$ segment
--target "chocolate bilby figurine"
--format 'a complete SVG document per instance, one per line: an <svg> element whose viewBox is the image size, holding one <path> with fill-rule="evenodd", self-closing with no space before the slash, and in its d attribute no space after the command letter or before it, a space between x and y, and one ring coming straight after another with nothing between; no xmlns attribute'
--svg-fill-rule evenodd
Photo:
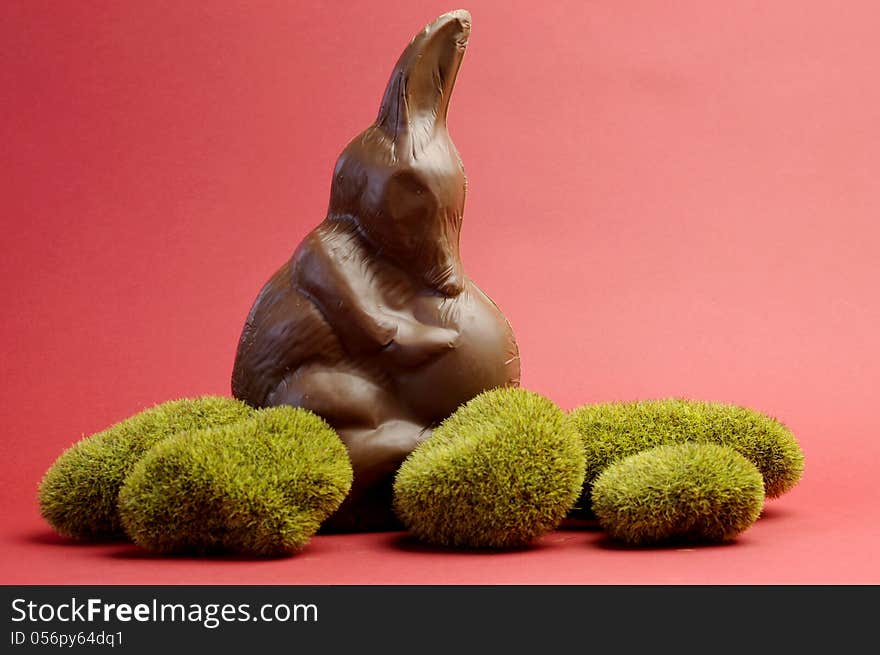
<svg viewBox="0 0 880 655"><path fill-rule="evenodd" d="M327 217L301 243L291 258L262 289L247 319L240 339L232 377L233 395L257 407L285 404L307 408L325 418L338 432L349 450L355 474L352 493L322 529L336 531L389 529L397 526L391 508L391 483L399 464L448 414L483 390L519 383L519 353L510 326L498 307L464 274L458 246L467 187L462 163L447 131L446 119L449 101L470 32L470 13L461 10L445 14L418 32L394 67L375 123L348 144L335 165Z"/></svg>

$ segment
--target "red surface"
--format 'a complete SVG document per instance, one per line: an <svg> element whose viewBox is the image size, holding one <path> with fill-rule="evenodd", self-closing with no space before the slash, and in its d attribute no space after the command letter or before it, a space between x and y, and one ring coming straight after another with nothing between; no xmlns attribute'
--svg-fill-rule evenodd
<svg viewBox="0 0 880 655"><path fill-rule="evenodd" d="M467 270L511 318L522 350L523 383L569 408L584 402L674 396L738 402L773 414L793 428L806 453L805 480L732 546L685 550L630 551L611 548L597 532L558 531L532 550L490 555L431 551L389 534L319 537L299 556L277 561L156 559L126 545L74 546L55 538L36 512L37 480L63 448L83 436L164 399L227 391L234 349L246 313L261 285L325 212L332 164L345 143L373 120L388 71L415 30L450 6L438 3L219 2L51 3L6 1L0 29L0 144L2 339L2 576L2 583L318 583L880 582L877 476L880 454L876 393L880 375L880 227L880 41L875 37L880 15L876 2L584 3L470 3L475 27L450 114L450 127L470 177L462 247Z"/></svg>

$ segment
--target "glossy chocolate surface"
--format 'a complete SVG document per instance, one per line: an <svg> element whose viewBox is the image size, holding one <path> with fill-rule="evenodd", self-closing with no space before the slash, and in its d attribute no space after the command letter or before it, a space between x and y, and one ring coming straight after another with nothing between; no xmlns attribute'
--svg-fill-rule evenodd
<svg viewBox="0 0 880 655"><path fill-rule="evenodd" d="M519 353L510 326L501 311L465 274L458 250L466 187L463 165L445 126L449 101L470 33L470 14L462 10L446 13L417 33L392 71L376 122L349 143L335 165L327 217L299 245L288 262L264 286L250 312L241 335L232 376L233 395L257 407L285 404L304 407L324 417L339 433L348 448L356 475L350 496L323 528L338 531L390 529L398 526L391 509L391 482L400 463L446 416L482 390L519 383Z"/></svg>

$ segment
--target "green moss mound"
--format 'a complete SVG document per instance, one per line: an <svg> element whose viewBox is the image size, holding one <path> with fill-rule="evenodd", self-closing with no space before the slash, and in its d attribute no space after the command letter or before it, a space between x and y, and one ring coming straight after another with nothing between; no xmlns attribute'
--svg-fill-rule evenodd
<svg viewBox="0 0 880 655"><path fill-rule="evenodd" d="M586 468L584 498L589 499L591 486L598 475L609 465L623 458L656 446L687 442L712 443L731 447L757 466L763 477L767 498L778 497L796 485L802 476L804 455L793 435L781 422L751 409L728 404L672 399L589 405L573 410L571 416L584 441L586 456Z"/></svg>
<svg viewBox="0 0 880 655"><path fill-rule="evenodd" d="M325 519L340 505L350 489L353 475L347 451L337 434L322 419L305 409L282 406L257 411L251 420L208 430L180 434L158 444L137 464L119 494L119 512L126 531L136 544L159 553L212 553L223 552L261 556L288 555L304 547Z"/></svg>
<svg viewBox="0 0 880 655"><path fill-rule="evenodd" d="M706 443L682 443L653 448L625 458L605 469L596 480L592 489L592 507L600 524L612 538L634 545L650 545L671 542L719 542L731 540L752 525L760 514L764 500L763 478L755 465L732 448Z"/></svg>
<svg viewBox="0 0 880 655"><path fill-rule="evenodd" d="M506 548L524 546L559 524L573 505L581 490L584 473L584 454L580 438L566 414L547 398L523 389L501 388L482 393L460 408L440 425L407 459L398 471L394 485L394 510L408 530L420 540L437 545L474 548Z"/></svg>
<svg viewBox="0 0 880 655"><path fill-rule="evenodd" d="M140 458L156 443L182 431L233 423L250 417L254 411L241 401L222 397L207 396L202 398L174 400L157 405L78 442L64 452L46 473L39 486L39 504L42 515L57 532L65 536L83 540L113 539L125 537L117 511L117 495L126 477Z"/></svg>

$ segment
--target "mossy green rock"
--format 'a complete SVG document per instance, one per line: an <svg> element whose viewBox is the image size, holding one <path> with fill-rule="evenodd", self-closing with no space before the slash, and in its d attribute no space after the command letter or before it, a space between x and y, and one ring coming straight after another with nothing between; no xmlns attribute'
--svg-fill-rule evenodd
<svg viewBox="0 0 880 655"><path fill-rule="evenodd" d="M592 506L600 525L612 538L634 545L649 545L670 542L719 542L731 540L752 525L760 514L764 499L763 478L755 465L731 448L708 443L682 443L649 449L623 459L605 469L597 478L592 488Z"/></svg>
<svg viewBox="0 0 880 655"><path fill-rule="evenodd" d="M394 485L394 509L406 528L420 540L437 545L474 548L508 548L526 545L561 522L580 494L584 473L584 454L580 438L566 414L551 401L525 389L500 388L482 393L461 407L438 427L405 461L397 473Z"/></svg>
<svg viewBox="0 0 880 655"><path fill-rule="evenodd" d="M804 460L803 452L789 429L777 420L751 409L729 404L673 399L587 405L571 411L571 416L583 439L586 456L586 468L584 498L589 499L591 487L597 476L609 465L625 457L656 446L687 442L710 443L731 447L755 465L763 476L765 491L768 498L778 497L796 485L802 476ZM584 510L589 504L582 501Z"/></svg>
<svg viewBox="0 0 880 655"><path fill-rule="evenodd" d="M353 475L347 451L337 434L322 419L305 409L282 406L257 411L251 420L212 429L180 434L156 445L137 464L119 493L119 510L125 530L137 545L159 553L231 553L259 556L284 556L303 548L326 518L340 506L350 489Z"/></svg>
<svg viewBox="0 0 880 655"><path fill-rule="evenodd" d="M179 432L229 424L249 418L254 410L241 401L223 397L208 396L199 398L175 400L157 405L78 442L64 452L46 473L39 486L39 502L42 515L57 532L65 536L83 540L125 538L117 511L117 496L122 484L137 462L153 445Z"/></svg>

